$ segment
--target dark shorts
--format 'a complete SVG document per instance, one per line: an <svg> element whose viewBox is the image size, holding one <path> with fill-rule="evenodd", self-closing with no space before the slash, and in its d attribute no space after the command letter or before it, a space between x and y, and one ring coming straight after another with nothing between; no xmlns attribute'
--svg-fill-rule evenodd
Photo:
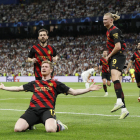
<svg viewBox="0 0 140 140"><path fill-rule="evenodd" d="M111 73L102 73L102 79L107 79L107 81L111 81Z"/></svg>
<svg viewBox="0 0 140 140"><path fill-rule="evenodd" d="M40 113L38 110L38 112L30 108L28 108L25 112L20 118L22 118L27 121L27 124L28 122L29 126L32 126L39 123L43 123L45 126L45 121L50 118L52 118L56 119L55 111L52 109L45 109L40 111Z"/></svg>
<svg viewBox="0 0 140 140"><path fill-rule="evenodd" d="M140 72L136 73L135 71L135 78L137 83L139 83L140 81Z"/></svg>
<svg viewBox="0 0 140 140"><path fill-rule="evenodd" d="M110 70L113 69L115 69L121 72L122 72L123 69L125 64L126 58L126 56L124 54L120 53L119 53L115 55L109 60L109 64Z"/></svg>

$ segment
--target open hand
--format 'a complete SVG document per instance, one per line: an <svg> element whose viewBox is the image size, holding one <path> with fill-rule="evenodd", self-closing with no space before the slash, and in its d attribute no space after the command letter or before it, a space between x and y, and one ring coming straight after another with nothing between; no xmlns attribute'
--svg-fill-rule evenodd
<svg viewBox="0 0 140 140"><path fill-rule="evenodd" d="M102 85L101 84L97 85L95 85L95 81L89 88L90 91L93 91L98 90L102 88Z"/></svg>
<svg viewBox="0 0 140 140"><path fill-rule="evenodd" d="M35 63L38 61L36 58L33 58L32 62Z"/></svg>
<svg viewBox="0 0 140 140"><path fill-rule="evenodd" d="M4 87L5 87L3 83L1 83L0 88L0 89L4 89Z"/></svg>

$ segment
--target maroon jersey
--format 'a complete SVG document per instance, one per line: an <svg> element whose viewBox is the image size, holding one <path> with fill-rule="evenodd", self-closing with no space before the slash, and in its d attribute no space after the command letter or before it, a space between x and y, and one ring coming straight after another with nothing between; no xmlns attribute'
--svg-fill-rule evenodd
<svg viewBox="0 0 140 140"><path fill-rule="evenodd" d="M126 44L124 40L123 39L122 33L121 30L116 27L116 26L113 25L109 28L111 29L108 29L106 33L107 39L107 40L106 44L110 54L114 48L116 43L120 42L121 44L121 50L124 51L126 47Z"/></svg>
<svg viewBox="0 0 140 140"><path fill-rule="evenodd" d="M132 61L136 60L135 61L135 71L136 73L140 72L140 54L137 50L137 52L135 52L131 58Z"/></svg>
<svg viewBox="0 0 140 140"><path fill-rule="evenodd" d="M58 94L63 93L67 95L67 93L69 89L69 87L68 87L64 84L58 81L55 81L50 79L50 80L45 81L41 80L36 80L28 83L24 85L23 86L23 87L25 91L29 91L33 92L33 94L30 102L30 106L28 107L33 108L35 108L33 109L39 110L43 108L53 109L55 108L55 104L56 100Z"/></svg>
<svg viewBox="0 0 140 140"><path fill-rule="evenodd" d="M34 69L35 77L42 77L41 72L41 67L42 61L47 60L52 61L52 57L55 57L56 55L56 49L55 51L54 47L52 47L49 45L48 45L45 47L43 47L39 44L35 45L34 45L31 49L28 56L30 58L36 58L38 60L35 64L34 62Z"/></svg>
<svg viewBox="0 0 140 140"><path fill-rule="evenodd" d="M104 58L102 57L100 60L100 67L102 64L102 73L109 73L111 72L106 70L109 69L108 61Z"/></svg>

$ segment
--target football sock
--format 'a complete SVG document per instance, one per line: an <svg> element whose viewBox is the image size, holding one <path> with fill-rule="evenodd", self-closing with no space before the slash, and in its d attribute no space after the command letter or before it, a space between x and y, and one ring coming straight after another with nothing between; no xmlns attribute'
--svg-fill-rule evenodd
<svg viewBox="0 0 140 140"><path fill-rule="evenodd" d="M121 108L126 108L124 98L124 93L122 91L121 95L122 101L124 104L125 105Z"/></svg>
<svg viewBox="0 0 140 140"><path fill-rule="evenodd" d="M121 98L122 95L121 94L123 93L121 85L119 80L117 80L112 83L114 83L114 87L116 94L117 98Z"/></svg>
<svg viewBox="0 0 140 140"><path fill-rule="evenodd" d="M123 111L121 112L126 111L128 110L125 108L120 109Z"/></svg>
<svg viewBox="0 0 140 140"><path fill-rule="evenodd" d="M104 91L107 92L107 86L105 85L103 85Z"/></svg>
<svg viewBox="0 0 140 140"><path fill-rule="evenodd" d="M89 83L86 82L85 85L86 89L89 88Z"/></svg>
<svg viewBox="0 0 140 140"><path fill-rule="evenodd" d="M61 130L62 126L61 125L57 123L57 131L56 132L62 131Z"/></svg>

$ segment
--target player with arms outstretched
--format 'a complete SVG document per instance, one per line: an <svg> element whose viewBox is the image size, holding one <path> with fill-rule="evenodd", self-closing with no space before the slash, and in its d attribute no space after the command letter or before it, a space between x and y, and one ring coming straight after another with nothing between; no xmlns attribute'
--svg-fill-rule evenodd
<svg viewBox="0 0 140 140"><path fill-rule="evenodd" d="M43 61L41 65L41 68L42 80L37 80L33 81L21 86L17 87L6 87L2 84L0 85L0 89L11 91L29 91L33 92L29 107L25 112L18 120L15 125L14 131L17 132L21 132L27 130L27 129L29 126L33 126L34 124L43 123L47 132L58 132L63 130L67 128L66 126L59 121L56 121L55 116L55 104L57 96L61 93L74 95L74 96L83 94L88 92L97 90L101 89L101 85L94 85L94 83L87 89L73 89L58 81L55 81L51 79L51 74L53 69L52 65L50 61Z"/></svg>
<svg viewBox="0 0 140 140"><path fill-rule="evenodd" d="M114 89L116 93L117 99L117 101L114 107L111 111L112 112L116 111L121 108L122 108L121 113L121 115L119 119L123 119L129 115L129 113L126 107L124 99L124 95L120 81L119 81L121 73L125 64L126 58L126 57L123 53L126 47L126 44L123 38L121 30L116 27L113 22L116 20L117 20L121 17L116 14L108 13L106 13L103 18L103 21L104 25L107 29L106 35L107 37L107 47L109 51L109 55L107 56L107 60L109 63L109 65L111 73L111 77L114 84Z"/></svg>

